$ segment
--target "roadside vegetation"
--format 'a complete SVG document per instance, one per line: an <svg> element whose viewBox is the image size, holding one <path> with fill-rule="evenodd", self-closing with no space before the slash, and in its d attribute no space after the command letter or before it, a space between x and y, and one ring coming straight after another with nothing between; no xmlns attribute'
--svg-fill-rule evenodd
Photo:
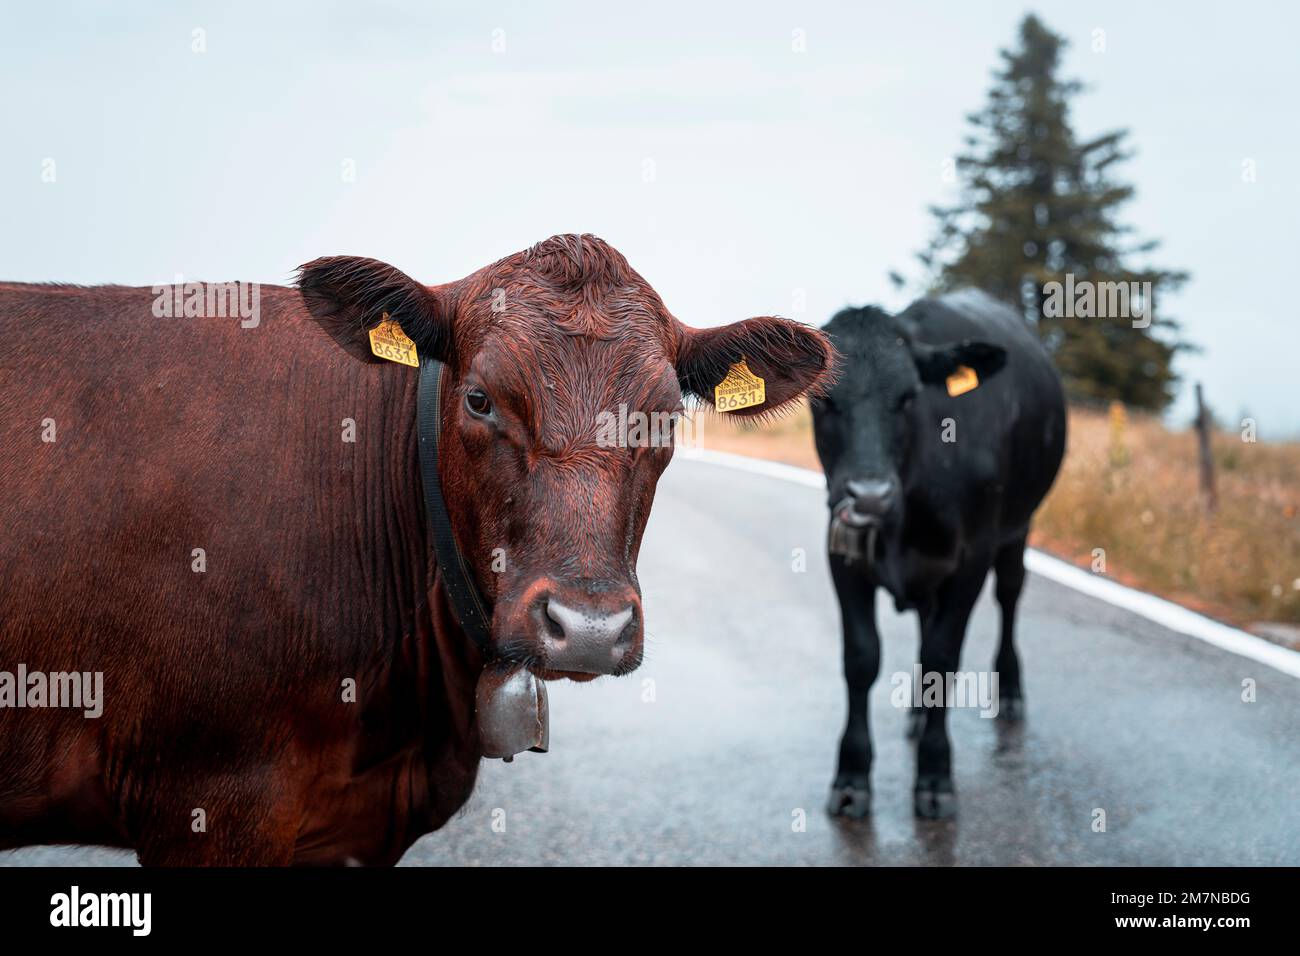
<svg viewBox="0 0 1300 956"><path fill-rule="evenodd" d="M1199 488L1196 433L1191 429L1168 429L1156 418L1071 407L1069 441L1061 475L1037 515L1030 544L1089 570L1097 561L1095 549L1103 549L1107 577L1167 598L1215 618L1288 643L1286 628L1260 627L1269 623L1300 627L1300 442L1245 442L1239 432L1215 430L1212 443L1217 478L1218 508L1209 514ZM805 405L775 422L754 426L704 411L700 429L704 447L820 469L812 441L810 412Z"/></svg>

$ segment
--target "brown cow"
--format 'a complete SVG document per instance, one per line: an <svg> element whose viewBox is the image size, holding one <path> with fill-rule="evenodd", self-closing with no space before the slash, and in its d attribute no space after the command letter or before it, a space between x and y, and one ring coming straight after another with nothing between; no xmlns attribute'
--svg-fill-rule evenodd
<svg viewBox="0 0 1300 956"><path fill-rule="evenodd" d="M482 752L473 696L486 660L454 617L431 549L417 447L416 370L372 356L367 333L387 312L425 354L446 362L439 463L454 535L479 591L492 605L490 654L547 679L628 673L641 662L642 620L635 562L656 485L672 448L605 447L594 438L601 411L673 412L689 394L705 400L740 358L766 382L766 403L741 413L773 411L824 382L833 353L821 333L787 321L764 317L703 331L683 326L618 252L593 236L558 236L452 283L427 287L377 260L347 257L322 258L303 267L298 289L262 287L257 323L227 318L157 318L156 289L0 284L0 725L0 846L73 841L135 848L144 864L392 864L421 835L440 827L469 798ZM57 704L52 674L102 674L101 717Z"/></svg>

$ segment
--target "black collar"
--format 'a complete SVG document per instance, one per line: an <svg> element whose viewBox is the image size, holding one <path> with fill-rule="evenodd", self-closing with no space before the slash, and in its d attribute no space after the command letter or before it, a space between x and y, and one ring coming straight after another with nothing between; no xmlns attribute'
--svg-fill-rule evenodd
<svg viewBox="0 0 1300 956"><path fill-rule="evenodd" d="M447 593L452 613L486 658L494 657L490 636L491 608L475 586L471 570L456 543L440 482L438 449L441 432L440 404L444 364L423 356L420 360L417 406L417 427L420 463L426 510L435 555L442 583Z"/></svg>

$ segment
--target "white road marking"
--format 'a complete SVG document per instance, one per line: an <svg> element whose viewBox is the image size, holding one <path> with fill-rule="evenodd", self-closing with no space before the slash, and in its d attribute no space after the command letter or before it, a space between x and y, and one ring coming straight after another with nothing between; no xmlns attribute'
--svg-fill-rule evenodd
<svg viewBox="0 0 1300 956"><path fill-rule="evenodd" d="M1236 655L1264 664L1292 677L1300 678L1300 653L1202 615L1169 601L1126 586L1090 572L1036 549L1027 549L1025 567L1031 572L1144 618L1166 628L1212 645ZM681 458L735 469L820 490L826 487L823 473L805 468L707 449L681 449L678 453Z"/></svg>

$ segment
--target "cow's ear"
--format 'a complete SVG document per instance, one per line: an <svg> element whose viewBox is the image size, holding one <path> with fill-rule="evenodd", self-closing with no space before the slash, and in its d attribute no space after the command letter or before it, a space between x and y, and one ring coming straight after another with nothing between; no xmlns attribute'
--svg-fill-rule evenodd
<svg viewBox="0 0 1300 956"><path fill-rule="evenodd" d="M446 361L450 351L450 321L436 293L389 264L363 257L334 256L319 258L300 267L296 283L311 316L352 356L367 362L383 361L372 353L367 331L381 322L385 313L399 324L406 335L416 343L417 352Z"/></svg>
<svg viewBox="0 0 1300 956"><path fill-rule="evenodd" d="M675 365L682 390L709 403L714 402L716 388L728 374L732 367L743 360L750 371L764 381L765 400L762 404L736 410L734 414L749 416L775 412L805 393L821 394L829 383L835 354L827 337L821 331L792 321L770 317L757 317L726 326L704 329L679 326L681 332Z"/></svg>
<svg viewBox="0 0 1300 956"><path fill-rule="evenodd" d="M912 342L911 351L921 379L926 384L942 384L959 368L963 366L973 369L981 381L991 377L1005 365L1007 354L1003 347L982 341L964 340L960 342L938 345Z"/></svg>

